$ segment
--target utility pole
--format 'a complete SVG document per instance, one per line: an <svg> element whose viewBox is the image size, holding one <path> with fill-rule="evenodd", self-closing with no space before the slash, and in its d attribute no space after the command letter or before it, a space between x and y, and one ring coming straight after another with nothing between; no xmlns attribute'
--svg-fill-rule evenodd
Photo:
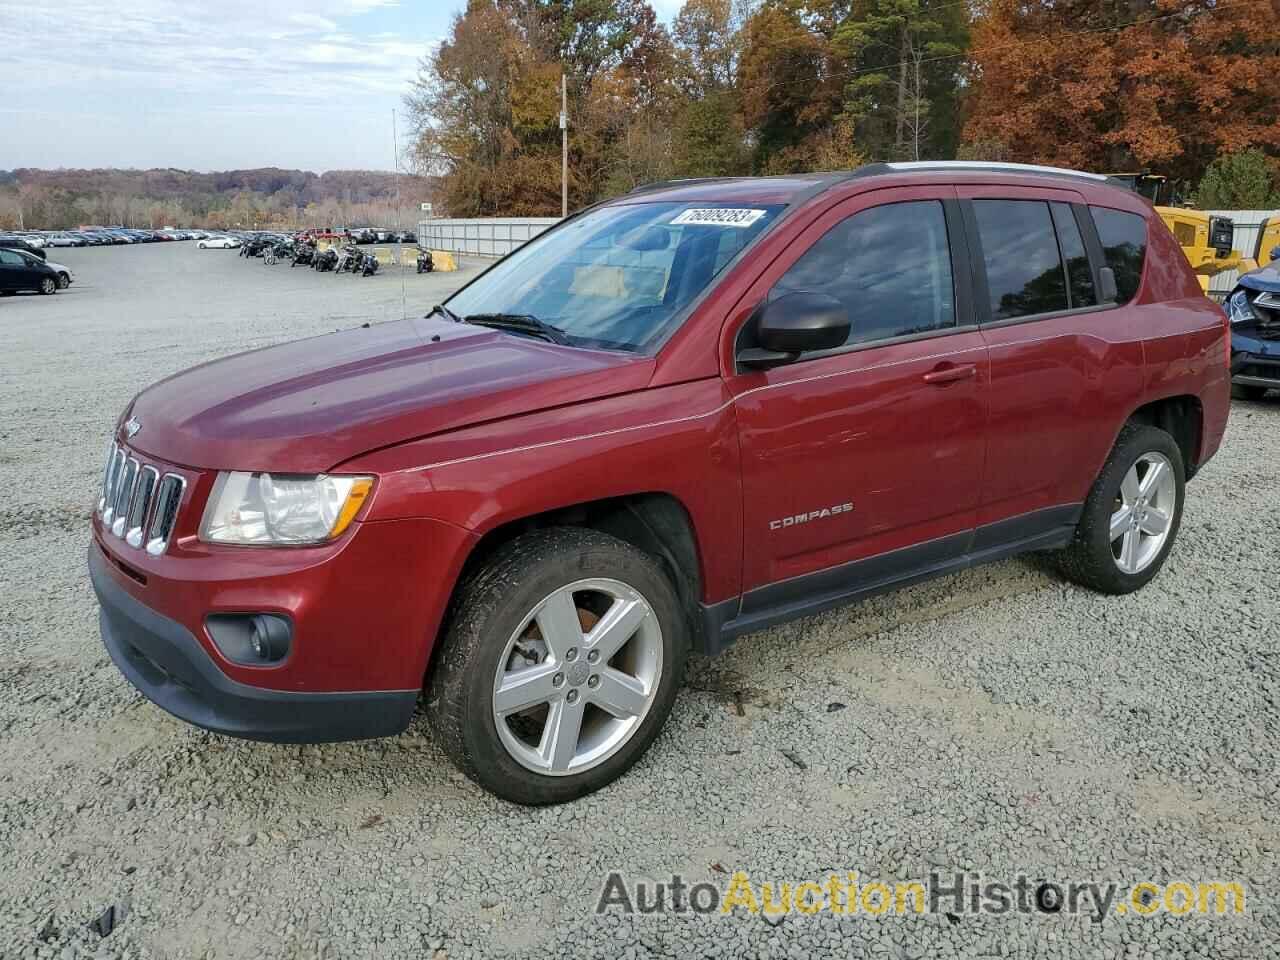
<svg viewBox="0 0 1280 960"><path fill-rule="evenodd" d="M560 114L560 124L562 135L562 218L567 217L568 203L568 147L567 130L568 126L567 105L567 80L566 75L562 73L561 81L562 107Z"/></svg>

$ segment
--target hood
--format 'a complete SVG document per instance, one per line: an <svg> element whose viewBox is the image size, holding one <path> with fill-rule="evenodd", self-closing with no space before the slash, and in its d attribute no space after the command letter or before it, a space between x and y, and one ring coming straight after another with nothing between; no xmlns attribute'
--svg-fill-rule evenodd
<svg viewBox="0 0 1280 960"><path fill-rule="evenodd" d="M127 412L142 425L129 445L157 459L194 468L320 473L366 451L494 419L644 388L652 376L652 358L560 346L508 333L431 318L383 323L248 352L198 366L153 385L138 395Z"/></svg>
<svg viewBox="0 0 1280 960"><path fill-rule="evenodd" d="M1249 289L1262 292L1280 293L1280 260L1241 276L1238 281L1240 285Z"/></svg>

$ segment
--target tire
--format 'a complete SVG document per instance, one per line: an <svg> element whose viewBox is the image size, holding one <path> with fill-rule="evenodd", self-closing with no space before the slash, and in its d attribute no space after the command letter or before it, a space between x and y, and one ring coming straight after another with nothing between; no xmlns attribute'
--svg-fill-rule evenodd
<svg viewBox="0 0 1280 960"><path fill-rule="evenodd" d="M625 773L650 746L670 712L681 681L688 645L688 627L674 588L657 559L624 542L600 532L578 528L556 528L528 533L500 549L459 591L427 690L427 716L445 753L471 780L500 797L524 805L562 804L599 789ZM499 720L495 711L500 662L507 679L521 670L540 671L545 695L532 710ZM536 740L553 741L544 726L562 713L584 724L562 751L540 750ZM599 622L600 614L625 610L644 620L627 619L617 631L604 633L596 642L605 645L603 656L580 631ZM544 644L537 616L555 611L557 598L562 602L558 623L566 628L553 644ZM597 705L601 698L625 693L629 709L613 713ZM536 767L539 756L546 762L545 773Z"/></svg>
<svg viewBox="0 0 1280 960"><path fill-rule="evenodd" d="M1250 385L1232 384L1232 394L1233 398L1247 401L1256 402L1261 401L1265 396L1269 388L1255 385Z"/></svg>
<svg viewBox="0 0 1280 960"><path fill-rule="evenodd" d="M40 283L39 292L43 295L53 295L59 288L59 283L55 278L45 276Z"/></svg>
<svg viewBox="0 0 1280 960"><path fill-rule="evenodd" d="M71 281L70 276L65 273L60 273L58 277L59 289L65 290L70 287Z"/></svg>
<svg viewBox="0 0 1280 960"><path fill-rule="evenodd" d="M207 243L201 242L199 243L198 244L198 249L208 249Z"/></svg>
<svg viewBox="0 0 1280 960"><path fill-rule="evenodd" d="M1185 497L1185 468L1180 448L1169 434L1157 427L1128 423L1122 430L1109 457L1088 496L1070 545L1058 555L1060 566L1069 580L1106 594L1122 595L1135 591L1153 579L1166 561L1179 530ZM1151 535L1165 517L1163 540ZM1146 491L1136 507L1129 507L1135 492ZM1124 565L1130 542L1135 543L1130 559L1135 562ZM1123 532L1118 538L1112 538L1114 520ZM1153 479L1149 471L1156 465L1162 466Z"/></svg>

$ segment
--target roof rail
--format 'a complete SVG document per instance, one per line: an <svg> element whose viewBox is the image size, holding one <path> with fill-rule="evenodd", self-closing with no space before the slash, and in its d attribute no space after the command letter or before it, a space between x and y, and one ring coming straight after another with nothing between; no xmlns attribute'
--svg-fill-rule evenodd
<svg viewBox="0 0 1280 960"><path fill-rule="evenodd" d="M996 162L970 161L909 161L905 162L892 162L882 165L893 171L907 172L917 170L968 170L1034 174L1081 178L1097 181L1106 182L1111 179L1107 175L1043 165Z"/></svg>
<svg viewBox="0 0 1280 960"><path fill-rule="evenodd" d="M628 192L629 195L676 187L710 183L729 182L736 180L747 179L742 177L725 176L721 177L679 178L656 181L640 185Z"/></svg>

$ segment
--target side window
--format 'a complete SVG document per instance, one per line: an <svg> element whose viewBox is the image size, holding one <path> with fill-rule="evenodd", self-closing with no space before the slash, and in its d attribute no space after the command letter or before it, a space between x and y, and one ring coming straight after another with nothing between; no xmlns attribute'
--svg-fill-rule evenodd
<svg viewBox="0 0 1280 960"><path fill-rule="evenodd" d="M1065 276L1049 206L1046 201L1004 200L974 200L973 204L986 268L992 320L1000 320L1069 309Z"/></svg>
<svg viewBox="0 0 1280 960"><path fill-rule="evenodd" d="M25 265L23 259L17 254L9 250L4 249L0 249L0 263L9 266L21 266Z"/></svg>
<svg viewBox="0 0 1280 960"><path fill-rule="evenodd" d="M1119 304L1127 303L1135 296L1140 285L1147 244L1147 224L1145 219L1138 215L1101 207L1090 207L1102 247L1106 265L1112 269L1115 275Z"/></svg>
<svg viewBox="0 0 1280 960"><path fill-rule="evenodd" d="M1079 228L1069 204L1058 202L1051 202L1052 217L1057 231L1061 252L1066 264L1071 308L1094 306L1098 303L1092 271Z"/></svg>
<svg viewBox="0 0 1280 960"><path fill-rule="evenodd" d="M859 212L833 227L798 259L770 292L770 300L796 292L823 293L843 302L852 324L847 344L852 345L953 327L956 323L955 297L944 209L941 201L913 201L882 205Z"/></svg>

